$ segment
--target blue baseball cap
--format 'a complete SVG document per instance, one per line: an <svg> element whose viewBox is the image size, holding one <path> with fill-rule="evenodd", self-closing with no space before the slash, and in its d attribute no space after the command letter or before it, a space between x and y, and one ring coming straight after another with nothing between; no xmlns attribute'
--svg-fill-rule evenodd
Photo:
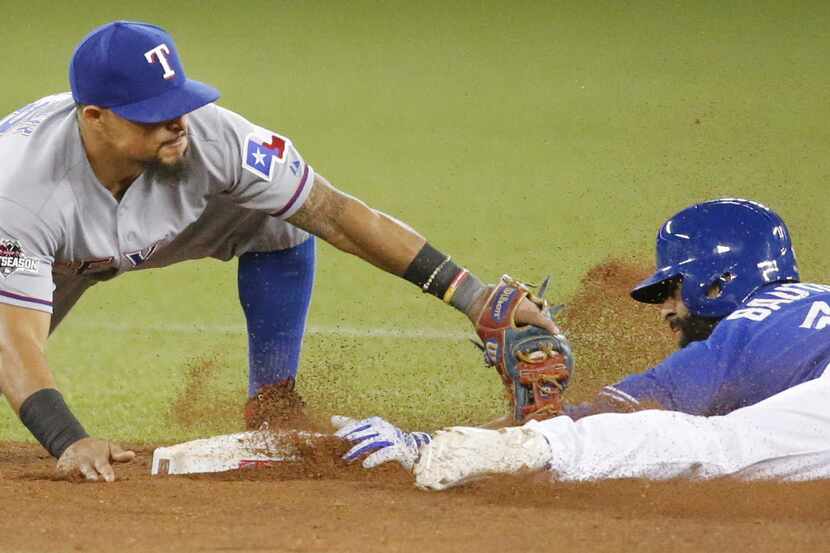
<svg viewBox="0 0 830 553"><path fill-rule="evenodd" d="M160 27L142 22L115 21L98 28L85 37L75 49L70 63L69 76L73 97L79 103L107 108L128 120L143 123L157 123L174 119L215 101L220 97L219 91L208 85L186 77L172 36Z"/></svg>

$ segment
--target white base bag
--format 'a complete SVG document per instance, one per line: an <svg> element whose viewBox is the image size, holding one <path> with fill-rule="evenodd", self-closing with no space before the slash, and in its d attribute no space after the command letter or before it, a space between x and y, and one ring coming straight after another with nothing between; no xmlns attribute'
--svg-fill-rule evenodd
<svg viewBox="0 0 830 553"><path fill-rule="evenodd" d="M166 447L159 447L154 451L151 471L151 475L171 475L221 472L246 468L265 466L280 462L295 460L297 451L294 445L298 438L308 440L322 435L308 432L296 432L250 431L195 440Z"/></svg>

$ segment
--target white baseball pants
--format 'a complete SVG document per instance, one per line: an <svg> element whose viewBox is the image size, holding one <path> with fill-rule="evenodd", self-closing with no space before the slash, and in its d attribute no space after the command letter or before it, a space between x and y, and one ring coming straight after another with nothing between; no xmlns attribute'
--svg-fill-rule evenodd
<svg viewBox="0 0 830 553"><path fill-rule="evenodd" d="M567 417L558 417L540 422L531 422L526 426L544 434L552 450L551 472L556 480L581 481L622 478L640 478L660 480L680 477L707 479L730 475L745 479L808 480L830 478L830 369L821 378L796 386L759 403L719 417L699 417L676 412L652 410L629 414L604 414L587 417L575 422Z"/></svg>

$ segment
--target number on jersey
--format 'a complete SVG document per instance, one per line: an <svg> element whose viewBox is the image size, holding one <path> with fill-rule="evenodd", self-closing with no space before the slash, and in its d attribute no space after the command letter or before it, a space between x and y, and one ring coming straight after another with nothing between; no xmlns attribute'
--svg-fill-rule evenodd
<svg viewBox="0 0 830 553"><path fill-rule="evenodd" d="M799 327L803 328L821 330L830 325L830 305L823 301L814 301L811 306L807 316Z"/></svg>

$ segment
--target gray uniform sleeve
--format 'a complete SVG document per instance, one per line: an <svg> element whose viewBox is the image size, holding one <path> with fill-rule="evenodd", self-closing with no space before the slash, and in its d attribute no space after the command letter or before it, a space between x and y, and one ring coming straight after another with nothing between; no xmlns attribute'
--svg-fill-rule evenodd
<svg viewBox="0 0 830 553"><path fill-rule="evenodd" d="M223 176L223 180L229 185L225 192L239 206L266 212L282 219L288 218L300 208L308 197L314 181L314 172L301 156L290 139L267 129L257 126L235 113L214 105L221 139L214 146L213 152L216 157L213 164Z"/></svg>
<svg viewBox="0 0 830 553"><path fill-rule="evenodd" d="M54 287L52 277L52 265L54 261L54 253L57 249L57 243L51 231L42 219L29 210L9 199L0 198L0 302L21 307L52 313L52 299Z"/></svg>

